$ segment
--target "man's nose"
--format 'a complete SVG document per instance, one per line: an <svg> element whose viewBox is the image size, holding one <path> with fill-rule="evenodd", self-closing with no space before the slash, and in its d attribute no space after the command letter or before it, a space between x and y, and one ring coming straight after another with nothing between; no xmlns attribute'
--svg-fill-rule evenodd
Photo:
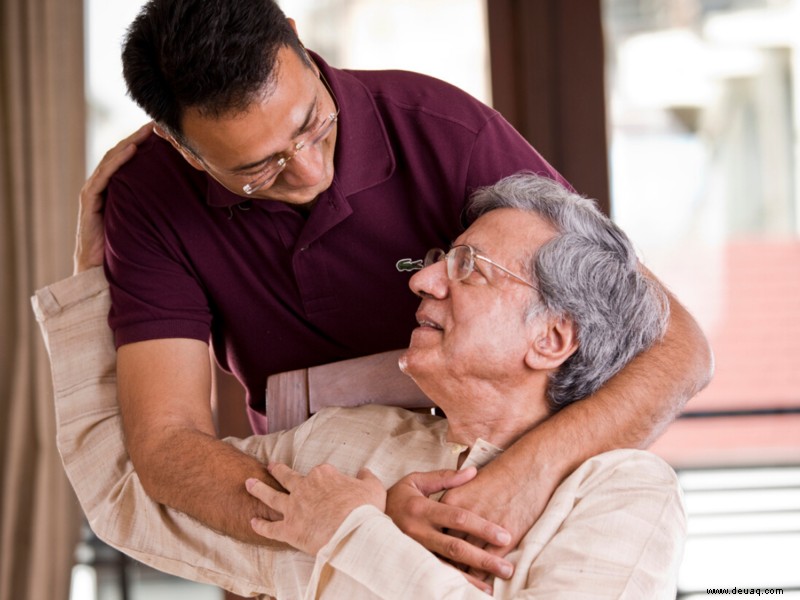
<svg viewBox="0 0 800 600"><path fill-rule="evenodd" d="M446 271L446 265L445 261L439 261L430 265L415 273L411 278L409 282L409 286L413 293L422 298L430 298L443 299L447 297L449 290L449 280Z"/></svg>
<svg viewBox="0 0 800 600"><path fill-rule="evenodd" d="M325 173L324 162L324 155L320 144L305 147L298 151L286 165L283 175L284 180L293 185L313 185L317 183L321 180Z"/></svg>

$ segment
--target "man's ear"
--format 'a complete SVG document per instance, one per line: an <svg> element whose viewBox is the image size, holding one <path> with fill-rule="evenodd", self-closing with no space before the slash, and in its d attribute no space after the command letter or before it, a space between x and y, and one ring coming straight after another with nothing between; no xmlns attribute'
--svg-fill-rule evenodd
<svg viewBox="0 0 800 600"><path fill-rule="evenodd" d="M171 135L168 133L157 124L153 128L154 133L171 144L183 157L191 166L200 171L206 171L204 165L190 152Z"/></svg>
<svg viewBox="0 0 800 600"><path fill-rule="evenodd" d="M534 336L525 358L527 366L535 370L555 370L568 359L578 348L577 333L573 322L566 318L547 318L534 327Z"/></svg>

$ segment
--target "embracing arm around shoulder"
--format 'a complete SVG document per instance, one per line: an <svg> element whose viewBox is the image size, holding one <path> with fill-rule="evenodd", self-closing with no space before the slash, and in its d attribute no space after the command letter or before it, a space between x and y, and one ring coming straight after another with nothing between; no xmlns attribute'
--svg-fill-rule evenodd
<svg viewBox="0 0 800 600"><path fill-rule="evenodd" d="M444 504L466 509L512 532L512 543L502 548L491 548L492 553L504 555L515 545L543 511L555 489L564 478L588 458L616 448L642 448L648 446L679 413L686 401L707 385L713 370L713 357L708 343L698 324L673 295L667 293L670 305L670 318L664 338L634 359L592 396L567 406L524 435L501 456L483 469L475 479L464 486L448 491L443 500ZM409 534L433 551L452 558L446 549L456 545L444 543L435 529L446 526L432 501L428 506L427 528L420 534ZM394 520L406 532L418 526L392 513ZM482 546L480 540L470 540Z"/></svg>
<svg viewBox="0 0 800 600"><path fill-rule="evenodd" d="M128 453L147 493L156 501L184 512L210 527L241 540L264 543L264 539L255 535L249 525L252 516L270 517L262 505L247 494L243 481L249 478L270 479L260 462L216 438L210 405L210 366L206 344L195 339L163 339L125 345L119 349L117 370L120 408Z"/></svg>

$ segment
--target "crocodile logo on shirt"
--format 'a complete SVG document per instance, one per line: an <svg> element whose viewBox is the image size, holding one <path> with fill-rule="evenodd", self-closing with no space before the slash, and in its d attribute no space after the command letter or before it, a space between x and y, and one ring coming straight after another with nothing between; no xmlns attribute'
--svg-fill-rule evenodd
<svg viewBox="0 0 800 600"><path fill-rule="evenodd" d="M414 260L410 258L404 258L397 261L396 265L396 269L400 272L421 270L423 267L423 260L419 259L418 260Z"/></svg>

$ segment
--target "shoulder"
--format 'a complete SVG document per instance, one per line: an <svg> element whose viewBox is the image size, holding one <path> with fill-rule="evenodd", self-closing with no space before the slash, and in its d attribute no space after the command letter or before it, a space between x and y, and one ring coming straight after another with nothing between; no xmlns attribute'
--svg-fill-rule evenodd
<svg viewBox="0 0 800 600"><path fill-rule="evenodd" d="M136 152L132 158L122 166L113 176L114 180L125 182L147 175L148 180L152 176L150 172L172 171L176 170L190 172L191 168L174 147L165 140L152 132L149 137L137 146Z"/></svg>
<svg viewBox="0 0 800 600"><path fill-rule="evenodd" d="M621 449L600 454L589 459L576 469L562 484L559 489L562 493L573 497L587 508L591 506L602 507L602 511L622 510L632 514L640 511L649 514L670 514L679 522L685 522L685 510L682 493L676 473L663 459L647 451L627 449Z"/></svg>
<svg viewBox="0 0 800 600"><path fill-rule="evenodd" d="M414 72L398 70L368 71L345 70L344 73L355 78L368 89L379 109L383 112L400 111L448 121L476 130L481 128L488 121L498 116L496 111L457 87L434 77Z"/></svg>
<svg viewBox="0 0 800 600"><path fill-rule="evenodd" d="M138 146L135 155L115 172L109 184L107 201L112 208L119 204L130 205L141 204L155 208L159 206L163 209L178 204L185 205L189 199L193 204L201 199L208 185L203 173L193 167L166 141L153 133L150 137Z"/></svg>
<svg viewBox="0 0 800 600"><path fill-rule="evenodd" d="M646 483L662 486L671 489L679 489L677 475L670 465L656 455L646 451L630 449L621 449L607 452L594 456L583 463L568 479L576 479L582 487L590 488L594 486L603 485L610 481L623 483L627 486L634 486Z"/></svg>

